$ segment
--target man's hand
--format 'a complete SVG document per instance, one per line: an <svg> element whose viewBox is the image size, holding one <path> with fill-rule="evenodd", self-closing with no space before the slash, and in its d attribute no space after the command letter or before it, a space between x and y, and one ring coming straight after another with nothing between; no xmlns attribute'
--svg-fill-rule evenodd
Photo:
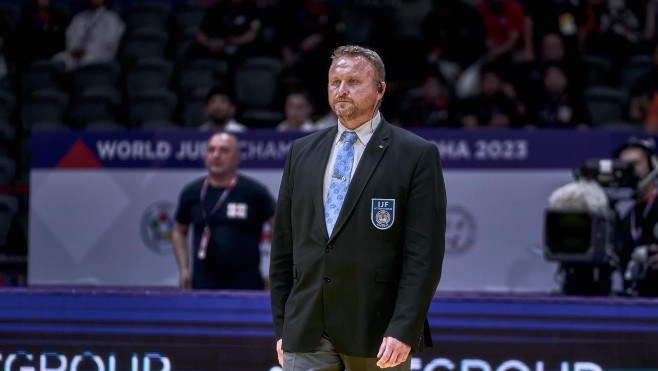
<svg viewBox="0 0 658 371"><path fill-rule="evenodd" d="M380 347L377 357L380 360L376 363L378 367L383 368L395 367L407 360L411 349L411 347L392 337L385 337Z"/></svg>
<svg viewBox="0 0 658 371"><path fill-rule="evenodd" d="M283 339L279 339L276 344L277 355L278 357L278 361L281 367L283 367L284 363L283 359L282 340Z"/></svg>

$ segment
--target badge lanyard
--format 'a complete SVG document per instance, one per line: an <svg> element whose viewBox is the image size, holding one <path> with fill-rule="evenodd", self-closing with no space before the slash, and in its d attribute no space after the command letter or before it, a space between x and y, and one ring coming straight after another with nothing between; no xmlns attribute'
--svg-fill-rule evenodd
<svg viewBox="0 0 658 371"><path fill-rule="evenodd" d="M208 178L205 179L202 185L200 193L200 198L201 210L205 225L201 239L198 254L198 258L201 260L205 259L209 242L211 237L211 234L209 226L209 217L220 209L222 205L228 197L237 182L237 176L234 176L231 180L228 186L224 190L209 214L206 214L205 207L205 198L208 187Z"/></svg>
<svg viewBox="0 0 658 371"><path fill-rule="evenodd" d="M654 189L647 203L644 208L642 215L642 221L636 223L636 219L635 212L631 212L631 231L634 242L636 246L639 242L642 232L642 222L647 216L658 194ZM639 224L637 227L636 224Z"/></svg>

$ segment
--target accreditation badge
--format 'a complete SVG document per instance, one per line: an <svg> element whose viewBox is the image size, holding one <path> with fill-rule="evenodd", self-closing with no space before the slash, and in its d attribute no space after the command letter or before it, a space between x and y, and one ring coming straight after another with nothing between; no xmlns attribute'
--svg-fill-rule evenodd
<svg viewBox="0 0 658 371"><path fill-rule="evenodd" d="M199 260L204 260L207 254L208 245L210 240L211 234L210 230L208 226L206 226L201 237L200 244L197 256Z"/></svg>
<svg viewBox="0 0 658 371"><path fill-rule="evenodd" d="M395 199L385 199L373 198L372 201L371 219L372 223L376 228L381 230L385 230L389 228L393 225L394 221L395 213Z"/></svg>

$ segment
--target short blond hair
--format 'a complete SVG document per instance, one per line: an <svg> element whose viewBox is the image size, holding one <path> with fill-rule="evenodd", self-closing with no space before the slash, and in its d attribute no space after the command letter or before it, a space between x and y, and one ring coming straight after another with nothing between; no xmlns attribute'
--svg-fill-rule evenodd
<svg viewBox="0 0 658 371"><path fill-rule="evenodd" d="M346 45L335 48L331 56L332 64L337 59L345 56L356 57L360 56L368 60L375 70L375 83L377 84L385 82L385 69L383 61L376 51L364 47L353 45Z"/></svg>

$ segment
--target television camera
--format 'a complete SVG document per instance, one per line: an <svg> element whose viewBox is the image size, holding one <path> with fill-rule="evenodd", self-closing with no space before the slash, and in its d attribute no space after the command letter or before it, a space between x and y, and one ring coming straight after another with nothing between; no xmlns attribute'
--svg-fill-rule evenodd
<svg viewBox="0 0 658 371"><path fill-rule="evenodd" d="M587 160L582 166L574 171L575 181L557 189L551 195L544 217L544 256L546 260L560 262L559 273L563 293L570 295L610 295L612 284L612 274L619 266L618 254L620 241L618 234L621 217L617 207L620 203L634 203L640 189L646 184L646 179L639 179L633 164L617 159Z"/></svg>
<svg viewBox="0 0 658 371"><path fill-rule="evenodd" d="M654 140L631 138L617 150L613 159L588 160L579 168L574 170L575 181L555 190L549 198L549 207L545 210L544 227L544 256L546 260L560 262L559 270L563 293L581 295L608 295L611 291L612 275L617 268L624 268L622 276L626 284L626 294L636 294L635 285L647 271L648 247L634 245L625 267L621 267L618 253L622 251L624 241L630 233L626 228L622 228L622 220L648 190L647 186L655 182L658 175L658 159ZM646 161L636 160L632 152L624 152L630 148L641 149L640 158L645 157ZM622 161L620 157L625 157L628 161Z"/></svg>

